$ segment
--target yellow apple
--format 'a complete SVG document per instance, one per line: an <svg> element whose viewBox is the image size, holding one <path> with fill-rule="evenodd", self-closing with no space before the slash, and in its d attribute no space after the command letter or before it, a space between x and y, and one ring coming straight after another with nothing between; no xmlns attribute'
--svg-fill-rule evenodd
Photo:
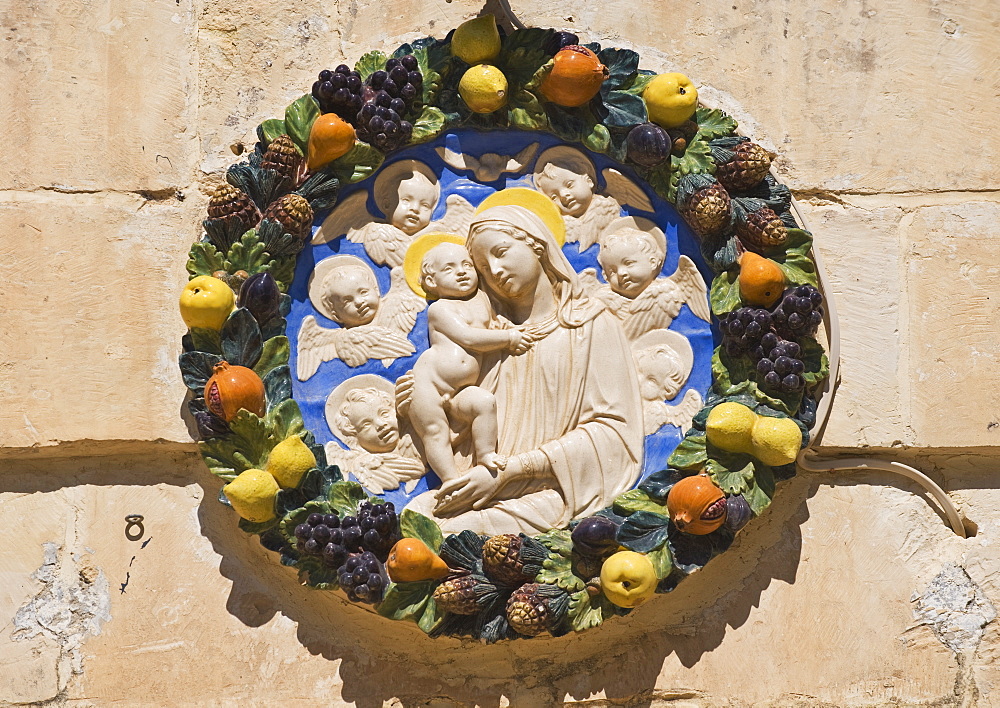
<svg viewBox="0 0 1000 708"><path fill-rule="evenodd" d="M647 86L643 92L643 98L646 104L649 120L666 129L679 127L692 117L696 110L698 94L696 88L689 78L679 73L664 73L656 76Z"/></svg>
<svg viewBox="0 0 1000 708"><path fill-rule="evenodd" d="M234 307L235 297L232 289L222 280L209 276L198 276L188 282L180 297L180 310L182 318L189 329L202 328L220 330Z"/></svg>
<svg viewBox="0 0 1000 708"><path fill-rule="evenodd" d="M658 582L654 566L646 555L632 551L624 550L611 555L602 565L600 576L602 591L611 603L624 608L633 608L643 603L654 595Z"/></svg>

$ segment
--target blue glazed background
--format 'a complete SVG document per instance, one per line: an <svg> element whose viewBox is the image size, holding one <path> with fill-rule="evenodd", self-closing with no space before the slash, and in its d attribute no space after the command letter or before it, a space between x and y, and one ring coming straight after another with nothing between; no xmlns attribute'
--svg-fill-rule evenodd
<svg viewBox="0 0 1000 708"><path fill-rule="evenodd" d="M471 172L455 172L438 157L435 148L444 145L455 151L477 156L487 153L514 154L533 142L539 142L538 156L547 148L562 143L558 138L541 133L513 131L487 133L468 130L444 134L434 141L392 154L386 164L405 159L419 159L440 174L441 198L431 219L436 220L444 216L446 196L458 193L475 206L495 191L509 187L531 187L532 164L523 175L504 174L497 181L483 184L472 181ZM359 367L351 368L338 359L323 363L316 374L303 383L293 374L293 395L300 407L305 424L321 444L336 440L327 424L324 411L327 396L341 381L360 374L373 373L393 381L411 369L420 353L427 348L426 310L418 316L409 338L417 349L412 356L395 360L387 369L379 360L371 360ZM294 280L289 292L293 302L287 320L287 331L292 347L290 367L294 373L297 365L297 335L304 317L314 315L321 326L338 327L314 309L308 297L308 280L315 264L328 256L340 254L355 255L371 265L383 296L390 287L390 268L371 263L362 245L339 238L329 243L307 246L298 259ZM595 164L599 177L605 167L614 167L641 185L655 207L652 214L626 206L623 213L651 218L665 232L668 250L662 274L671 275L676 270L679 254L685 254L697 264L707 284L711 283L713 274L703 261L698 244L693 234L671 205L659 197L630 169L606 157L583 149ZM704 398L711 385L711 358L714 347L711 325L697 318L685 304L669 328L688 338L694 351L694 365L686 385L672 401L680 402L687 391L693 389ZM667 459L682 439L684 431L672 425L666 425L645 439L645 459L642 478L666 466ZM575 269L595 268L600 276L597 244L581 253L576 243L568 243L562 248ZM428 473L408 496L401 487L381 495L400 509L412 497L438 485L439 481L433 473ZM341 200L358 190L370 190L374 180L370 178L341 191ZM383 218L369 193L368 210L379 218Z"/></svg>

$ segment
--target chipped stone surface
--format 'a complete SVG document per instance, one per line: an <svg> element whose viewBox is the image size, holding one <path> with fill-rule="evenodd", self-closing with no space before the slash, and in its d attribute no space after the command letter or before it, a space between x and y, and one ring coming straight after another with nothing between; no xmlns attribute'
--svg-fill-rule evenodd
<svg viewBox="0 0 1000 708"><path fill-rule="evenodd" d="M955 565L946 565L923 592L912 597L914 604L914 617L932 627L937 638L956 654L976 649L983 635L984 627L996 618L996 610L963 568Z"/></svg>

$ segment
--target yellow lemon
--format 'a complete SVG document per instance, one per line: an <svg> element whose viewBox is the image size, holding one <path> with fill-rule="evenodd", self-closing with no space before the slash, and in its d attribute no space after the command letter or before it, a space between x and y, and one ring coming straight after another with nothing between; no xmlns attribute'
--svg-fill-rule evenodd
<svg viewBox="0 0 1000 708"><path fill-rule="evenodd" d="M272 475L262 470L256 469L248 469L240 474L231 482L223 487L223 492L238 514L247 521L258 523L269 521L276 517L275 508L275 499L279 489L279 485Z"/></svg>
<svg viewBox="0 0 1000 708"><path fill-rule="evenodd" d="M657 76L648 84L643 93L643 98L646 104L649 120L665 128L675 128L684 123L696 112L698 91L688 77L679 73L665 73Z"/></svg>
<svg viewBox="0 0 1000 708"><path fill-rule="evenodd" d="M501 41L494 15L485 15L463 23L456 28L451 41L451 50L453 55L469 64L473 65L491 61L497 57L501 50Z"/></svg>
<svg viewBox="0 0 1000 708"><path fill-rule="evenodd" d="M753 427L751 436L752 448L752 454L763 463L773 466L787 465L795 461L802 444L802 432L798 425L790 418L780 417L757 416L757 420Z"/></svg>
<svg viewBox="0 0 1000 708"><path fill-rule="evenodd" d="M758 416L749 408L736 402L724 402L714 407L706 420L706 433L708 441L713 445L723 450L731 452L750 452L752 447L751 436Z"/></svg>
<svg viewBox="0 0 1000 708"><path fill-rule="evenodd" d="M495 67L487 64L479 64L468 69L462 77L459 83L459 92L462 98L472 111L479 113L491 113L506 105L507 99L508 82L502 71Z"/></svg>
<svg viewBox="0 0 1000 708"><path fill-rule="evenodd" d="M658 581L654 566L646 555L628 550L624 550L611 555L602 565L600 576L602 590L608 600L619 607L628 608L636 607L652 597L655 593Z"/></svg>
<svg viewBox="0 0 1000 708"><path fill-rule="evenodd" d="M294 435L277 444L269 454L265 468L267 472L271 474L282 488L293 488L298 486L304 474L316 466L316 458L312 452L299 436Z"/></svg>
<svg viewBox="0 0 1000 708"><path fill-rule="evenodd" d="M179 305L182 318L188 328L203 328L220 330L234 308L235 296L230 286L220 279L203 275L191 279L186 285L180 297Z"/></svg>

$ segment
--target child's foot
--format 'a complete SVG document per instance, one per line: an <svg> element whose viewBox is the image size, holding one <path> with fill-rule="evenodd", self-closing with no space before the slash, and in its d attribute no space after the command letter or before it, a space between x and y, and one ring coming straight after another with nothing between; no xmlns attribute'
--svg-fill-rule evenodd
<svg viewBox="0 0 1000 708"><path fill-rule="evenodd" d="M480 463L492 472L496 473L503 470L506 466L507 462L507 457L496 453L491 453L484 455Z"/></svg>

